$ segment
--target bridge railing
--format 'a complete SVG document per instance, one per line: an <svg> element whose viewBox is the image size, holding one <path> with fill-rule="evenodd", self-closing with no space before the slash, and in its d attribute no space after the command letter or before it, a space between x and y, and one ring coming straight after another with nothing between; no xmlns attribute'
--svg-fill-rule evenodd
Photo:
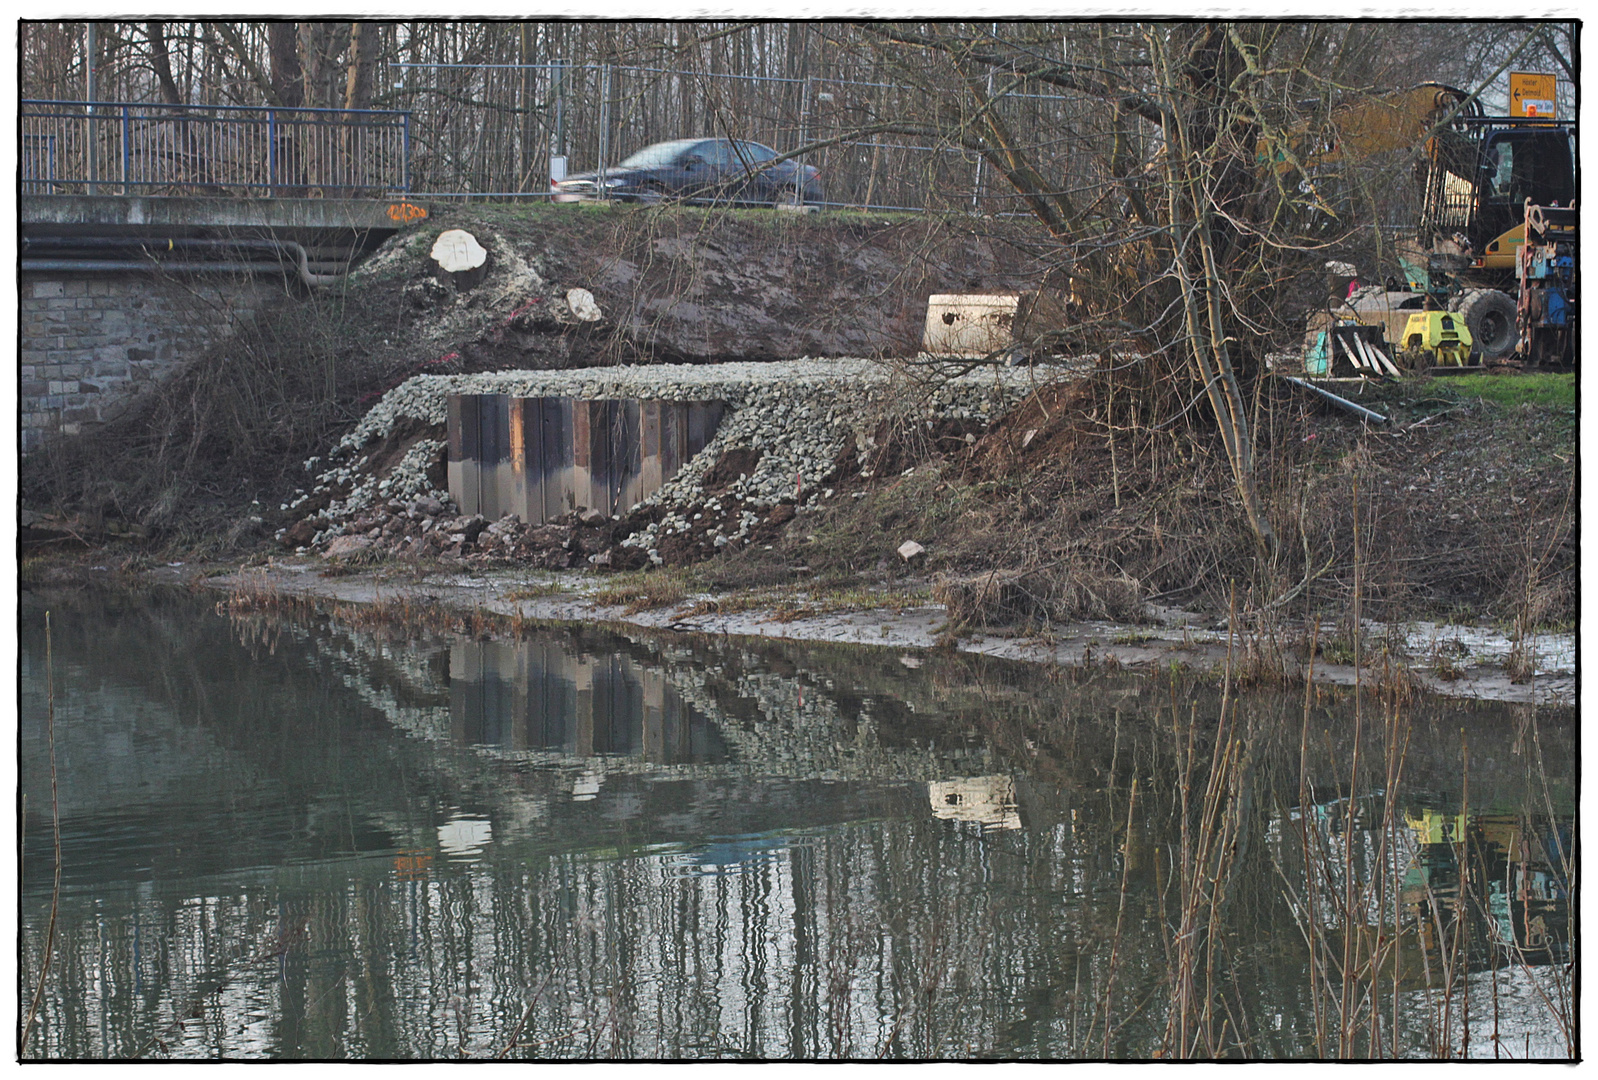
<svg viewBox="0 0 1598 1080"><path fill-rule="evenodd" d="M25 194L228 195L239 197L363 197L409 190L410 113L401 111L219 106L178 106L142 103L23 100L19 105L21 191Z"/></svg>

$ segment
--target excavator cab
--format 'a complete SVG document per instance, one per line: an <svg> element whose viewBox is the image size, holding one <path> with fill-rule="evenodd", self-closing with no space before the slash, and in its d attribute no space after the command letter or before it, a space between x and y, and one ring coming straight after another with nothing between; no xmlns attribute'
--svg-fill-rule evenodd
<svg viewBox="0 0 1598 1080"><path fill-rule="evenodd" d="M1469 117L1458 120L1452 130L1440 136L1432 153L1421 226L1421 242L1428 246L1460 236L1467 242L1473 258L1471 270L1478 283L1503 288L1512 286L1517 249L1524 240L1522 215L1527 199L1536 205L1570 205L1576 196L1572 123L1503 117Z"/></svg>
<svg viewBox="0 0 1598 1080"><path fill-rule="evenodd" d="M1523 208L1528 201L1539 206L1570 206L1576 194L1570 131L1540 125L1487 131L1483 140L1480 161L1481 176L1475 218L1466 229L1482 270L1514 271L1515 249L1524 240Z"/></svg>

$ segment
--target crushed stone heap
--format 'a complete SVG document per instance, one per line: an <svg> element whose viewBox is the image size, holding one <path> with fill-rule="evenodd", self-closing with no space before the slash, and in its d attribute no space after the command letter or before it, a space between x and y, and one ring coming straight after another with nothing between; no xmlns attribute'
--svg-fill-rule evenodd
<svg viewBox="0 0 1598 1080"><path fill-rule="evenodd" d="M886 417L897 423L957 420L981 427L1039 386L1065 374L1064 369L987 367L950 376L922 366L860 359L805 359L791 362L637 366L414 377L387 393L328 457L306 462L307 471L320 470L314 486L283 508L304 513L317 527L307 544L306 526L279 534L290 545L344 556L389 540L391 553L531 559L539 565L629 565L667 561L666 552L692 545L699 557L760 538L765 525L779 526L806 504L833 494L827 486L844 468L859 473L874 445L874 432ZM538 527L510 519L492 524L460 517L442 484L448 402L450 394L726 402L728 409L712 441L662 486L616 521L590 510ZM550 557L554 540L563 554Z"/></svg>

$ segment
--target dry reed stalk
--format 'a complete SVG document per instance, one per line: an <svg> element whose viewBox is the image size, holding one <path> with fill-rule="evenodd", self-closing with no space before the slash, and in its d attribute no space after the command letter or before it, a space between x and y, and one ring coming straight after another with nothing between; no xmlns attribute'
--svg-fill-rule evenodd
<svg viewBox="0 0 1598 1080"><path fill-rule="evenodd" d="M50 614L47 610L45 614L46 644L47 731L50 762L53 848L54 852L54 878L50 914L39 976L31 1002L27 1019L19 1041L19 1057L25 1050L35 1024L51 964L59 904L62 863L60 837L55 740L53 673L53 647Z"/></svg>

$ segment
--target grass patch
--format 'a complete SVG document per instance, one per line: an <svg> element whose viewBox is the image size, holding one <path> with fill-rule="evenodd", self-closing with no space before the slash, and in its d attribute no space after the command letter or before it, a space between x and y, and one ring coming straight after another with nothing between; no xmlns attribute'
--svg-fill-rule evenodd
<svg viewBox="0 0 1598 1080"><path fill-rule="evenodd" d="M530 600L564 593L568 591L559 581L551 581L527 583L506 593L504 599L510 601L517 601Z"/></svg>
<svg viewBox="0 0 1598 1080"><path fill-rule="evenodd" d="M855 584L829 588L809 589L799 594L779 587L741 590L728 595L697 601L683 612L683 618L713 614L728 615L752 611L767 611L777 623L841 613L869 611L899 611L929 604L932 596L927 588L876 588Z"/></svg>
<svg viewBox="0 0 1598 1080"><path fill-rule="evenodd" d="M627 614L679 603L689 595L690 581L688 573L680 570L642 570L615 575L608 584L593 594L595 604L608 607L621 606Z"/></svg>
<svg viewBox="0 0 1598 1080"><path fill-rule="evenodd" d="M1548 408L1575 408L1575 373L1539 372L1504 376L1473 374L1447 378L1445 384L1463 397L1478 397L1509 408L1527 405Z"/></svg>

